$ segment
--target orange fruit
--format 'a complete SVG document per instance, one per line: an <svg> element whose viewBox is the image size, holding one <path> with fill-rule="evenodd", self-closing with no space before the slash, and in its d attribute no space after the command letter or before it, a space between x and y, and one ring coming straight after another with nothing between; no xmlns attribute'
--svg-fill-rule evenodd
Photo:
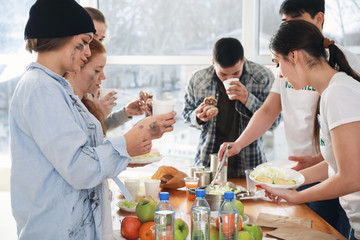
<svg viewBox="0 0 360 240"><path fill-rule="evenodd" d="M139 234L140 240L151 240L152 238L152 232L150 228L150 227L155 225L155 222L154 221L150 221L150 222L143 223L140 228L139 230Z"/></svg>

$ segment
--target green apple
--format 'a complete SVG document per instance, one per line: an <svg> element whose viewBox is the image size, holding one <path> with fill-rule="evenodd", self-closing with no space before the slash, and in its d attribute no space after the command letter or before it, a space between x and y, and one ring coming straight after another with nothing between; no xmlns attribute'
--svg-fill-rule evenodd
<svg viewBox="0 0 360 240"><path fill-rule="evenodd" d="M174 224L174 230L175 240L185 240L189 232L189 230L188 226L186 222L179 218L176 218Z"/></svg>
<svg viewBox="0 0 360 240"><path fill-rule="evenodd" d="M239 231L238 236L238 240L255 240L252 234L252 233L245 231Z"/></svg>
<svg viewBox="0 0 360 240"><path fill-rule="evenodd" d="M234 201L238 209L241 216L244 214L244 206L242 202L238 200L235 199Z"/></svg>
<svg viewBox="0 0 360 240"><path fill-rule="evenodd" d="M219 240L219 231L217 227L211 224L210 225L210 240Z"/></svg>
<svg viewBox="0 0 360 240"><path fill-rule="evenodd" d="M156 208L157 205L156 202L150 199L142 199L136 206L136 213L138 217L141 221L142 222L154 221L154 212Z"/></svg>
<svg viewBox="0 0 360 240"><path fill-rule="evenodd" d="M243 230L252 233L253 236L255 240L261 240L263 235L262 230L260 226L254 223L246 223L244 224L243 225Z"/></svg>

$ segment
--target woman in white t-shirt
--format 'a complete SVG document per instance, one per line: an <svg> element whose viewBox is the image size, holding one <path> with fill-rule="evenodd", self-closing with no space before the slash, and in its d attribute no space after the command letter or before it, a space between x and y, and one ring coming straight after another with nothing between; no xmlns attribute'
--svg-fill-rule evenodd
<svg viewBox="0 0 360 240"><path fill-rule="evenodd" d="M305 178L305 184L321 181L321 183L302 191L272 188L266 185L261 185L266 191L269 198L278 204L282 198L293 203L302 203L330 199L339 197L341 205L344 209L349 219L353 232L352 239L360 239L360 127L360 77L349 65L342 51L331 41L323 36L321 32L312 24L301 20L295 20L282 23L279 29L272 38L270 45L273 61L279 68L279 77L284 78L296 89L300 89L308 85L316 89L320 96L318 121L320 129L314 130L314 138L318 145L325 160L314 166L301 171ZM330 53L328 62L326 48L328 48Z"/></svg>

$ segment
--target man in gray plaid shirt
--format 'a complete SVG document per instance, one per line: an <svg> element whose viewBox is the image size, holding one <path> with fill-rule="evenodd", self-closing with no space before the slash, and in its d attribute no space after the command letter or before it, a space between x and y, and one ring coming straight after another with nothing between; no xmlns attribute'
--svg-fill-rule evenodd
<svg viewBox="0 0 360 240"><path fill-rule="evenodd" d="M195 165L209 166L210 162L210 154L218 152L220 145L224 142L231 142L235 141L245 128L255 111L259 109L270 91L274 78L273 73L267 68L259 64L246 60L244 56L244 51L241 44L237 39L231 38L222 38L216 42L213 51L213 65L195 72L190 78L185 96L185 104L182 116L186 122L201 130L200 140L195 158ZM263 149L262 138L260 138L240 151L239 154L228 159L228 178L240 177L244 177L244 170L255 167L259 164L267 161ZM204 98L212 96L216 98L219 111L218 115L214 116L207 116L203 105ZM231 87L227 91L222 82L231 78L236 78L240 81L233 82ZM273 124L273 127L277 126L279 119ZM227 94L234 95L230 100Z"/></svg>

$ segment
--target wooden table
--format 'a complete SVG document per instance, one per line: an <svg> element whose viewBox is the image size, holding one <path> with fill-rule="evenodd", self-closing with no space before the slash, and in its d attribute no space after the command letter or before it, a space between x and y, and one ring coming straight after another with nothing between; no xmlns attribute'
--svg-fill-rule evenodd
<svg viewBox="0 0 360 240"><path fill-rule="evenodd" d="M272 202L259 199L246 199L241 200L244 205L244 212L249 218L249 222L256 222L256 219L259 213L267 213L271 214L304 218L312 219L312 228L335 236L341 239L347 240L341 234L305 204L296 205L289 203L282 203L278 205ZM185 189L171 190L167 189L163 190L170 192L170 202L174 208L176 213L176 218L180 218L184 220L188 223L190 223L190 213L189 215L190 208L193 202L186 199L186 193ZM113 209L114 221L114 229L120 229L119 220L125 216L136 215L135 213L130 213L121 211L116 207ZM229 179L229 181L241 186L246 187L245 179ZM114 203L119 201L118 196L114 196ZM273 229L263 229L264 233ZM114 204L111 205L114 208Z"/></svg>

